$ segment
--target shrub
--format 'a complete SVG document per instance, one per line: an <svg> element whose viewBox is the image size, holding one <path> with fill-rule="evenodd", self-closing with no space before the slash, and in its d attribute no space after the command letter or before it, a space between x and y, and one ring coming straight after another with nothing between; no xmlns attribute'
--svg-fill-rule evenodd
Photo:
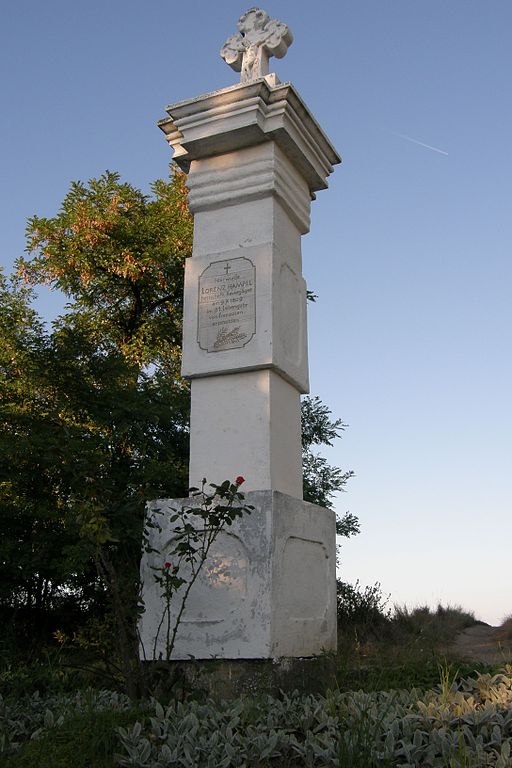
<svg viewBox="0 0 512 768"><path fill-rule="evenodd" d="M458 606L443 606L439 603L435 611L426 606L419 606L413 609L409 609L404 606L395 606L393 618L393 625L396 631L412 638L420 638L428 645L432 647L445 645L453 642L458 632L477 623L474 614Z"/></svg>
<svg viewBox="0 0 512 768"><path fill-rule="evenodd" d="M359 639L363 635L375 634L377 630L381 628L389 622L390 616L390 610L386 607L390 596L383 595L380 583L376 583L372 586L361 587L358 580L354 585L337 580L337 616L341 632L345 633L357 628Z"/></svg>

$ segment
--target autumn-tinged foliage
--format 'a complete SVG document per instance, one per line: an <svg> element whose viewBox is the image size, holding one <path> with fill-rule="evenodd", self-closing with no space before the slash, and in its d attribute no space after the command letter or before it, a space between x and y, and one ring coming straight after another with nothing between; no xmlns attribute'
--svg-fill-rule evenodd
<svg viewBox="0 0 512 768"><path fill-rule="evenodd" d="M10 281L0 275L0 524L4 533L0 545L0 652L37 656L52 637L64 648L76 645L101 657L103 673L118 674L133 695L137 689L137 598L144 504L149 499L187 496L189 389L180 376L184 260L192 251L192 218L188 209L184 174L173 170L169 180L155 182L149 197L110 171L88 183L74 182L54 218L32 217L27 227L27 255L16 262L16 274ZM305 499L326 505L350 478L310 450L313 445L331 442L345 425L330 419L330 411L317 399L306 399L303 404ZM42 283L59 290L69 299L64 313L48 328L33 309L34 289ZM357 520L346 515L339 523L338 533L348 536L357 531Z"/></svg>
<svg viewBox="0 0 512 768"><path fill-rule="evenodd" d="M72 315L65 322L79 322L103 350L119 349L126 358L139 365L157 363L178 372L181 331L184 260L191 250L192 218L188 210L184 175L176 170L169 183L159 180L152 185L153 197L149 198L129 184L120 182L118 174L108 172L86 185L80 182L73 183L58 215L50 219L35 216L29 221L27 233L29 258L18 261L19 272L29 284L47 283L63 291L72 301Z"/></svg>
<svg viewBox="0 0 512 768"><path fill-rule="evenodd" d="M187 487L189 393L179 374L184 259L191 252L192 222L187 206L184 177L178 173L153 185L154 197L148 198L111 172L98 179L73 185L57 217L49 219L32 218L28 228L29 257L18 261L18 279L1 281L0 360L2 407L0 423L0 510L2 529L8 533L0 547L0 606L25 645L32 647L53 629L71 633L77 630L69 613L83 612L81 621L104 619L107 602L117 623L120 664L126 674L136 655L135 628L138 572L144 505L148 498L185 495ZM66 311L48 330L31 307L32 291L28 284L48 283L64 292L70 301Z"/></svg>

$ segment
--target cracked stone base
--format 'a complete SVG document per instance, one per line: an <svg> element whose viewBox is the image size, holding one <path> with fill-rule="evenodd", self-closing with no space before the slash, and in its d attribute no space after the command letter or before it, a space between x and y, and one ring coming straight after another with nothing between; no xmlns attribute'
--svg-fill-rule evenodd
<svg viewBox="0 0 512 768"><path fill-rule="evenodd" d="M284 657L309 657L336 650L335 512L274 491L253 491L246 494L244 502L256 508L220 535L200 577L191 591L177 635L172 660L209 659L276 659ZM190 507L191 499L168 499L151 502L148 506L148 517L157 514L162 530L152 529L151 547L159 551L144 554L141 565L142 595L144 610L139 626L141 641L141 658L148 661L165 658L165 627L160 625L165 606L154 573L166 560L166 545L172 538L172 526L168 521L172 510ZM179 606L175 603L170 607L175 616Z"/></svg>

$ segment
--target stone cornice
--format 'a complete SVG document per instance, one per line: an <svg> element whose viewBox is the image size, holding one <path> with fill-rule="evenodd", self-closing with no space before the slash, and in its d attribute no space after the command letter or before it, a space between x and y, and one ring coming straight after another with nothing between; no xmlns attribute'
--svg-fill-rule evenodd
<svg viewBox="0 0 512 768"><path fill-rule="evenodd" d="M203 169L200 163L193 167L189 175L187 184L189 188L189 206L192 213L218 208L250 201L273 195L277 198L299 230L303 235L309 231L310 217L310 195L307 184L278 147L267 144L264 151L246 158L243 151L237 156L239 162L235 164L228 163L225 167L217 166L213 169Z"/></svg>
<svg viewBox="0 0 512 768"><path fill-rule="evenodd" d="M241 84L171 105L166 110L169 116L158 123L174 153L174 161L187 172L191 161L205 158L272 140L280 147L306 181L313 198L316 191L327 187L327 178L341 158L293 86L289 83L270 86L265 77L246 84Z"/></svg>

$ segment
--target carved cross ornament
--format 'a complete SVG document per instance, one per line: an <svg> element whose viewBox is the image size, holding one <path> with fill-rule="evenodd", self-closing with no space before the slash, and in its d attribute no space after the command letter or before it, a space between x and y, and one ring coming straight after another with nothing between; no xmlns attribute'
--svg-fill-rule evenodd
<svg viewBox="0 0 512 768"><path fill-rule="evenodd" d="M275 19L271 19L266 12L255 7L250 9L240 17L237 25L239 33L229 37L222 48L220 53L222 58L236 71L241 73L240 83L244 83L263 77L269 73L269 57L274 56L281 59L286 53L293 40L292 32L287 25Z"/></svg>

